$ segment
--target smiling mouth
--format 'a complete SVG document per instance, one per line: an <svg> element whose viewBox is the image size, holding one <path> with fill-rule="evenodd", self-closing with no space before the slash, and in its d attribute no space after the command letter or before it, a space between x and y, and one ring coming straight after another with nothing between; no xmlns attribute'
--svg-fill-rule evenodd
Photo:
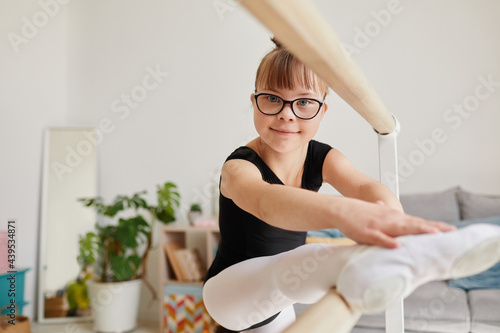
<svg viewBox="0 0 500 333"><path fill-rule="evenodd" d="M280 134L287 135L298 134L299 132L288 130L282 129L278 129L270 128L271 130Z"/></svg>

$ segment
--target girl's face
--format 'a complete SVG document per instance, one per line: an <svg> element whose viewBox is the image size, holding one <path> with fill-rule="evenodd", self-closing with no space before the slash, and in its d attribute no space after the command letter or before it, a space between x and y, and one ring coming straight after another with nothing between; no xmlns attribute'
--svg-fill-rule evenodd
<svg viewBox="0 0 500 333"><path fill-rule="evenodd" d="M316 134L322 119L328 107L325 102L317 114L314 118L306 120L299 118L293 113L290 104L286 104L280 113L273 115L267 115L260 112L256 105L255 94L252 94L251 98L254 110L254 124L262 142L275 151L283 153L288 152L304 147ZM256 94L261 93L273 94L280 97L284 100L291 101L300 98L309 98L323 101L322 95L319 92L296 85L295 89L259 89ZM275 98L270 101L274 102Z"/></svg>

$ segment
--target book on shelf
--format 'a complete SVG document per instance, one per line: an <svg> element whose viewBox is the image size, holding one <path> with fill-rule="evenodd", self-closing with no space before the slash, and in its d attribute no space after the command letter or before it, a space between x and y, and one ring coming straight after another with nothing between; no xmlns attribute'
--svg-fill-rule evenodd
<svg viewBox="0 0 500 333"><path fill-rule="evenodd" d="M177 280L182 281L187 281L191 282L196 281L202 281L206 273L206 269L199 252L197 249L185 249L180 243L172 242L164 243L164 249L168 260L171 266Z"/></svg>

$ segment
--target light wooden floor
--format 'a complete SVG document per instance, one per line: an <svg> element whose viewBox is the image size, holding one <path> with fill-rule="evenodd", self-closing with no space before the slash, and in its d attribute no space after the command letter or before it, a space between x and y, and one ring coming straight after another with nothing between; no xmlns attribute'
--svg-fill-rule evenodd
<svg viewBox="0 0 500 333"><path fill-rule="evenodd" d="M91 322L87 323L83 323L61 324L45 324L31 323L31 327L32 333L94 333L93 326ZM141 323L137 329L130 332L137 333L159 333L159 325L156 323Z"/></svg>

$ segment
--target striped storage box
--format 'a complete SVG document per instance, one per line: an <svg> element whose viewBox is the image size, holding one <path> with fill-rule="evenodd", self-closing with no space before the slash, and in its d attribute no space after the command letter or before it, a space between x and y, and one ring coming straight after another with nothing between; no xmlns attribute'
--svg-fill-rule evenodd
<svg viewBox="0 0 500 333"><path fill-rule="evenodd" d="M165 285L164 292L164 333L206 333L210 332L211 319L203 304L202 295L202 286L185 285L177 284Z"/></svg>

